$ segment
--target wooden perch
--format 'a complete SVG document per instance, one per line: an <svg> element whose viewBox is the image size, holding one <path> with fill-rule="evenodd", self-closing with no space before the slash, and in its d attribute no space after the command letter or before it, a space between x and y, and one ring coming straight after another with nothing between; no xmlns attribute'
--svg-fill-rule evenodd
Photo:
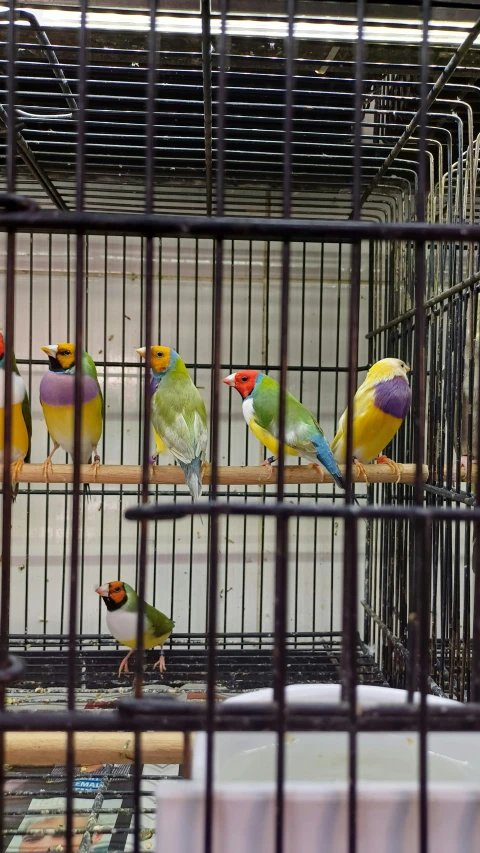
<svg viewBox="0 0 480 853"><path fill-rule="evenodd" d="M91 465L80 465L80 479L82 483L97 484L137 485L142 483L142 470L140 466L128 465L100 465L95 473ZM277 469L274 465L270 470L264 466L218 466L219 485L243 486L254 485L273 485L277 483ZM25 464L16 479L20 482L41 483L73 483L73 465L52 465L46 481L43 464ZM163 485L170 484L185 485L184 474L179 466L150 466L149 471L149 481L151 485ZM295 465L285 467L285 483L290 485L321 484L323 480L310 465ZM365 465L369 483L394 483L398 480L395 472L386 464ZM400 484L415 484L415 465L397 464L400 471ZM210 483L210 465L206 464L204 467L203 482L206 486ZM364 483L363 475L358 476L354 467L354 482ZM325 473L323 482L330 485L333 481L332 477ZM428 467L423 465L423 480L428 481ZM3 476L3 466L0 466L0 472ZM345 471L345 466L340 466L341 470Z"/></svg>
<svg viewBox="0 0 480 853"><path fill-rule="evenodd" d="M12 765L43 766L66 763L66 751L67 737L65 732L7 732L5 736L5 762ZM130 732L103 732L96 733L78 732L74 735L75 757L75 765L122 764L131 764L134 760L134 735ZM164 764L182 764L184 739L182 732L144 732L141 737L143 763Z"/></svg>

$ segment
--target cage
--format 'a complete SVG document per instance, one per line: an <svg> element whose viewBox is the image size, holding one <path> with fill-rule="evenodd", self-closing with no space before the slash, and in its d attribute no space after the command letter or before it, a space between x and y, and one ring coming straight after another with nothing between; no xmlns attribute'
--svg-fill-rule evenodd
<svg viewBox="0 0 480 853"><path fill-rule="evenodd" d="M419 730L419 851L428 851L427 730L478 730L478 599L476 538L478 481L479 272L478 221L480 22L477 2L327 2L264 0L259 9L246 0L153 0L141 3L36 0L31 8L11 0L0 12L3 75L0 121L3 334L6 378L12 373L12 347L30 397L32 416L31 460L19 471L17 500L11 503L11 381L5 384L0 650L0 830L6 850L21 850L37 841L73 849L148 850L155 846L153 788L160 777L189 774L190 732L207 731L205 851L212 851L214 732L268 728L278 733L278 787L275 851L284 850L282 785L285 774L284 732L293 728L343 727L350 739L349 853L357 850L356 736L369 729ZM278 469L261 466L269 454L245 424L239 398L219 380L247 367L274 377L312 412L331 442L342 413L371 365L385 357L399 357L412 366L413 407L386 453L400 466L367 465L368 484L347 465L345 493L306 464L279 453ZM207 406L210 444L202 498L191 503L182 470L167 453L151 467L150 376L135 351L154 343L177 350ZM71 341L94 358L105 403L97 472L59 449L49 472L42 465L52 446L38 397L48 363L40 348L54 341ZM162 675L152 668L157 652L141 650L131 674L117 674L124 652L108 631L96 587L118 577L175 621ZM336 712L318 705L309 714L285 707L285 685L341 682L343 700ZM355 715L357 685L420 690L420 711L414 705ZM275 702L262 713L247 705L241 718L222 710L225 696L273 686ZM457 700L455 711L427 714L426 694ZM76 383L75 448L81 439L80 384ZM167 749L161 734L183 732Z"/></svg>

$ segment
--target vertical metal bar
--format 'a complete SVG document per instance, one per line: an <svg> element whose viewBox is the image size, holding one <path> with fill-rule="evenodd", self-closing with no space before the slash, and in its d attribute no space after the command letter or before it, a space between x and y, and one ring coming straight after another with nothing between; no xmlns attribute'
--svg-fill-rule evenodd
<svg viewBox="0 0 480 853"><path fill-rule="evenodd" d="M343 626L342 687L343 699L349 703L349 790L348 825L349 853L355 853L357 846L356 823L357 764L356 713L356 696L357 662L356 656L358 583L357 572L357 519L348 517L344 524L343 587ZM360 301L361 259L361 243L357 240L352 244L350 301L347 402L348 407L346 445L346 503L353 503L352 465L353 453L353 400L357 385ZM357 28L354 115L353 212L353 221L360 221L362 134L362 108L364 61L363 23L364 17L364 0L357 0Z"/></svg>
<svg viewBox="0 0 480 853"><path fill-rule="evenodd" d="M14 335L14 318L16 233L9 228L7 235L6 289L5 306L4 402L3 463L2 553L0 619L0 669L6 668L8 664L11 561L11 519L12 497L11 468L12 382ZM7 30L7 158L6 162L7 180L7 192L15 193L16 179L15 85L16 38L15 27L15 0L10 0ZM3 730L0 734L0 790L2 794L2 800L0 804L0 838L3 838L5 823L3 794L5 774L5 734ZM6 685L2 682L0 686L0 710L5 711L6 693Z"/></svg>
<svg viewBox="0 0 480 853"><path fill-rule="evenodd" d="M429 662L428 653L430 603L429 599L430 563L426 561L429 556L430 526L425 522L417 522L415 526L415 577L417 589L417 604L419 664L419 684L421 696L419 714L419 775L420 781L419 804L420 815L419 838L420 853L427 853L428 847L427 752L427 699ZM424 243L418 242L415 249L415 360L414 457L416 466L415 487L415 504L422 506L424 493L422 476L425 430L425 340L426 326L424 309L426 264ZM418 192L416 210L418 222L425 222L426 172L426 137L428 72L429 52L428 39L430 12L430 0L423 0L422 42L420 50L421 75L419 121L419 153Z"/></svg>
<svg viewBox="0 0 480 853"><path fill-rule="evenodd" d="M277 707L277 753L276 776L275 853L282 853L284 846L284 831L285 731L285 691L287 670L286 643L288 581L288 520L278 516L276 530L275 600L274 650L273 655L274 697ZM286 404L286 390L288 355L288 326L291 247L289 242L284 242L282 248L280 326L280 374L278 472L277 502L282 503L284 499ZM294 38L295 0L286 0L287 32L285 43L285 89L284 132L283 193L282 216L289 219L291 213L293 150L294 62Z"/></svg>
<svg viewBox="0 0 480 853"><path fill-rule="evenodd" d="M210 0L201 0L202 34L202 62L203 84L204 118L205 144L205 160L206 200L206 210L207 216L211 216L212 212L212 182L213 184L212 164L212 60L210 14Z"/></svg>
<svg viewBox="0 0 480 853"><path fill-rule="evenodd" d="M147 235L145 242L145 290L144 315L146 355L144 364L142 472L141 504L148 503L150 446L150 421L151 381L150 354L152 343L153 272L154 242L152 235ZM148 44L148 68L146 86L146 125L145 214L152 214L154 207L155 168L155 106L157 63L157 35L156 30L157 8L157 0L150 0L150 14ZM138 575L138 611L135 668L135 695L137 699L141 698L143 689L144 627L144 606L146 591L147 549L147 522L143 520L140 527L140 539ZM136 853L140 850L141 814L141 732L136 732L134 740L134 777L133 782L134 798L134 849Z"/></svg>
<svg viewBox="0 0 480 853"><path fill-rule="evenodd" d="M217 611L218 597L218 566L219 520L216 514L210 517L208 591L208 613L207 634L208 656L207 686L206 757L205 821L204 845L205 853L210 853L213 849L213 809L215 706ZM213 293L213 309L214 327L213 331L211 421L211 475L210 498L213 503L217 500L218 488L219 433L220 401L219 396L221 353L223 267L224 239L217 239L215 245ZM219 68L217 134L216 212L218 216L224 216L225 186L225 127L227 40L226 31L228 8L228 0L221 0L220 7Z"/></svg>
<svg viewBox="0 0 480 853"><path fill-rule="evenodd" d="M79 229L76 239L75 321L75 364L74 387L74 436L71 541L70 592L68 628L68 655L67 710L75 710L76 643L80 517L80 466L82 392L83 332L83 320L84 300L83 293L85 236ZM86 79L87 57L87 36L86 23L88 0L80 0L79 58L78 67L78 114L76 180L76 208L80 213L84 208L85 178L85 132L87 83ZM66 839L67 853L72 853L74 756L73 732L69 731L67 737L66 798Z"/></svg>

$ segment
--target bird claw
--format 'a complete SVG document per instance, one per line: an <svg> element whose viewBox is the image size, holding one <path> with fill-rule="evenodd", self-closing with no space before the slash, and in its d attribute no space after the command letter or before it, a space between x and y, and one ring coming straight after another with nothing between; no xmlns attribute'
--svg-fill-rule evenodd
<svg viewBox="0 0 480 853"><path fill-rule="evenodd" d="M120 664L118 671L118 677L120 677L123 671L125 674L129 674L128 660L128 656L126 656L122 661Z"/></svg>
<svg viewBox="0 0 480 853"><path fill-rule="evenodd" d="M149 478L150 482L154 483L154 472L156 465L157 455L156 457L155 455L150 458L149 463Z"/></svg>
<svg viewBox="0 0 480 853"><path fill-rule="evenodd" d="M460 482L464 479L462 472L464 473L466 481L468 468L469 461L469 457L466 455L462 455L460 458ZM453 482L456 482L456 475L457 463L455 463L452 470L452 478ZM472 458L471 462L472 470L474 465L477 465L477 460Z"/></svg>
<svg viewBox="0 0 480 853"><path fill-rule="evenodd" d="M399 483L401 479L401 470L397 464L394 461L383 455L377 457L377 464L386 464L396 475L396 483Z"/></svg>
<svg viewBox="0 0 480 853"><path fill-rule="evenodd" d="M23 468L24 462L24 456L14 462L11 467L12 477L12 484L15 484L18 480L18 478Z"/></svg>
<svg viewBox="0 0 480 853"><path fill-rule="evenodd" d="M53 466L50 457L48 457L43 464L43 475L45 482L49 483L49 473L52 472L53 474Z"/></svg>
<svg viewBox="0 0 480 853"><path fill-rule="evenodd" d="M161 651L158 661L155 662L153 666L154 669L158 666L160 674L166 671L166 667L164 657L164 653L162 652Z"/></svg>
<svg viewBox="0 0 480 853"><path fill-rule="evenodd" d="M276 460L275 459L274 457L270 457L266 459L261 463L261 467L265 467L267 469L268 473L268 479L270 479L272 475L272 462Z"/></svg>
<svg viewBox="0 0 480 853"><path fill-rule="evenodd" d="M363 477L363 481L367 484L369 483L368 477L364 465L360 463L358 459L354 458L355 472L355 478L361 482L360 478Z"/></svg>
<svg viewBox="0 0 480 853"><path fill-rule="evenodd" d="M320 482L323 483L324 481L324 472L319 463L315 463L311 465L314 470L315 470L318 475L320 479Z"/></svg>
<svg viewBox="0 0 480 853"><path fill-rule="evenodd" d="M93 481L96 482L96 481L98 470L100 463L100 458L98 454L95 454L94 457L93 461L90 467L91 471L93 468Z"/></svg>

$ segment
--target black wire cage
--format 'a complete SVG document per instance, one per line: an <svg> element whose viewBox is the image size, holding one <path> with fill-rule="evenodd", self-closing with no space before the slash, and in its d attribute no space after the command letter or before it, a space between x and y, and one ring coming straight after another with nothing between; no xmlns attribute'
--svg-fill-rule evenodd
<svg viewBox="0 0 480 853"><path fill-rule="evenodd" d="M192 732L206 731L204 853L214 850L215 734L222 731L276 732L275 852L285 853L286 732L348 732L348 853L361 849L358 842L357 735L366 732L418 732L419 852L429 850L427 741L431 732L480 730L479 695L477 548L479 474L479 213L476 189L480 147L480 18L476 2L344 3L266 0L258 10L247 0L153 0L149 3L37 1L33 10L11 0L0 14L3 76L0 114L5 362L0 644L0 831L4 849L17 850L40 834L49 845L53 828L24 826L26 788L40 797L28 813L39 818L51 808L66 815L60 836L67 851L95 849L100 814L109 850L150 849L154 806L145 802L168 759L160 735L182 732L174 763L189 777ZM239 401L221 385L221 377L249 366L280 381L280 437L285 436L285 388L314 412L329 440L369 366L384 357L400 357L412 367L413 408L387 452L400 465L398 478L386 465L368 466L368 485L355 467L345 467L346 493L304 464L287 464L282 448L273 471L260 465L268 454L244 424ZM150 370L139 363L134 349L160 342L179 351L207 406L210 442L203 498L192 503L180 468L166 457L151 469ZM75 447L81 442L80 352L86 349L95 360L105 402L98 471L58 455L47 477L42 464L52 447L37 398L47 363L39 348L55 339L76 342ZM120 577L177 623L166 648L167 672L153 671L154 652L143 650L143 612L139 614L135 671L129 676L116 674L123 653L106 629L94 587ZM11 502L12 348L32 402L32 457L19 473L19 495ZM341 683L341 702L307 707L286 702L287 684ZM105 762L93 805L85 808L79 777L91 763L80 733L95 734L99 759ZM357 710L358 685L401 687L409 701ZM134 731L131 772L121 768L99 737ZM273 686L272 702L223 706L222 696ZM46 777L62 799L55 807L44 802ZM44 767L33 761L31 733L44 750ZM431 695L458 700L454 705L426 705Z"/></svg>

